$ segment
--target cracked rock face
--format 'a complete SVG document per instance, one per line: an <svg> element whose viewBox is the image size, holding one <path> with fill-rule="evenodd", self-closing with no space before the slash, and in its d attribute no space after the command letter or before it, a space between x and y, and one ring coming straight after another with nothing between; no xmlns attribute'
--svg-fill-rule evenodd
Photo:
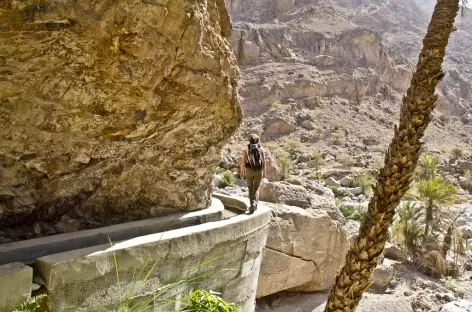
<svg viewBox="0 0 472 312"><path fill-rule="evenodd" d="M194 210L208 207L213 167L219 163L221 147L241 122L242 114L236 91L239 74L234 56L226 39L231 34L231 22L222 0L198 1L180 0L124 1L52 0L8 1L0 3L0 124L0 229L9 229L0 235L20 238L81 229L171 213L177 210ZM23 225L20 237L12 230Z"/></svg>
<svg viewBox="0 0 472 312"><path fill-rule="evenodd" d="M269 226L269 232L263 257L257 292L257 298L266 296L283 290L304 291L320 291L328 289L333 283L338 271L344 263L345 255L349 248L349 242L345 231L338 222L332 219L327 212L321 209L306 209L285 205L276 205L270 204L273 216Z"/></svg>

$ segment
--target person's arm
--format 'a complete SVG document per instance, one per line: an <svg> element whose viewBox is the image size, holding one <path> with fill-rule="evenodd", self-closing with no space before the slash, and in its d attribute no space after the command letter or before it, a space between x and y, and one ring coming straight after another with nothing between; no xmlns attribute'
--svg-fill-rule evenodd
<svg viewBox="0 0 472 312"><path fill-rule="evenodd" d="M243 150L242 153L240 167L240 177L244 179L246 175L246 159L247 155L245 150Z"/></svg>

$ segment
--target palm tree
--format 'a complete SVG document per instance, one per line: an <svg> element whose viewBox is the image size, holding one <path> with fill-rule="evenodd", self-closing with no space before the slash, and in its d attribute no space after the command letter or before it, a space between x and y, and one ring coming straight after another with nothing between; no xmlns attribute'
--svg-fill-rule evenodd
<svg viewBox="0 0 472 312"><path fill-rule="evenodd" d="M431 179L437 176L437 173L440 160L438 156L434 156L424 153L422 158L418 165L417 172L417 178L421 180L424 180Z"/></svg>
<svg viewBox="0 0 472 312"><path fill-rule="evenodd" d="M455 198L457 194L456 188L452 185L445 182L439 177L436 177L431 179L419 181L416 186L419 194L420 199L426 204L426 209L425 228L423 240L424 242L430 234L430 233L434 219L434 208L441 204L445 204L449 202Z"/></svg>
<svg viewBox="0 0 472 312"><path fill-rule="evenodd" d="M385 162L377 177L377 184L374 191L374 195L370 201L367 215L362 225L358 236L346 256L345 264L336 278L335 283L331 291L324 312L347 312L355 310L363 294L370 287L370 276L377 264L388 236L388 230L392 222L398 203L408 189L420 154L421 140L431 119L431 114L436 105L437 99L435 88L443 77L442 64L450 35L454 29L454 21L459 9L459 0L438 0L433 13L427 32L423 41L423 47L418 60L417 66L406 94L403 98L399 125L394 128L394 136L385 157Z"/></svg>

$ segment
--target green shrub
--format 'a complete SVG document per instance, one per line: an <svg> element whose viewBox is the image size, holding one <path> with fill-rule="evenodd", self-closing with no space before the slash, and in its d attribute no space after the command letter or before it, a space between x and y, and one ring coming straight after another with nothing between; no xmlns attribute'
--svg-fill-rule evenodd
<svg viewBox="0 0 472 312"><path fill-rule="evenodd" d="M340 125L339 121L335 120L333 120L332 122L331 120L331 125L333 130L335 131L340 129Z"/></svg>
<svg viewBox="0 0 472 312"><path fill-rule="evenodd" d="M326 163L325 159L323 159L322 155L316 152L313 152L311 156L312 156L312 160L310 161L308 165L309 167L314 169L314 171L316 179L319 179L321 167L325 165Z"/></svg>
<svg viewBox="0 0 472 312"><path fill-rule="evenodd" d="M281 108L281 101L279 100L277 100L273 102L271 106L272 109L276 110Z"/></svg>
<svg viewBox="0 0 472 312"><path fill-rule="evenodd" d="M286 155L280 154L282 155L277 155L276 159L277 161L277 165L281 172L281 177L283 180L288 177L289 173L293 166L292 162L288 156Z"/></svg>
<svg viewBox="0 0 472 312"><path fill-rule="evenodd" d="M463 157L464 155L464 153L462 149L457 147L452 149L451 153L454 158L459 159Z"/></svg>
<svg viewBox="0 0 472 312"><path fill-rule="evenodd" d="M371 192L376 181L374 177L368 174L361 174L363 175L358 175L354 176L354 177L351 184L352 187L361 187L363 195L364 194L368 194Z"/></svg>
<svg viewBox="0 0 472 312"><path fill-rule="evenodd" d="M19 307L12 311L13 312L45 312L46 310L44 306L45 306L45 300L47 296L48 295L44 294L34 297L32 297L26 301L22 303Z"/></svg>
<svg viewBox="0 0 472 312"><path fill-rule="evenodd" d="M277 142L273 141L269 141L269 142L264 143L264 148L268 149L276 158L277 155L284 154L283 148Z"/></svg>
<svg viewBox="0 0 472 312"><path fill-rule="evenodd" d="M287 139L285 142L285 145L288 150L293 151L294 151L300 147L300 142L296 140L291 139Z"/></svg>
<svg viewBox="0 0 472 312"><path fill-rule="evenodd" d="M355 161L353 157L347 154L342 154L337 157L337 161L345 166L349 167L353 166Z"/></svg>
<svg viewBox="0 0 472 312"><path fill-rule="evenodd" d="M232 303L228 303L221 298L219 293L213 292L209 292L201 290L195 290L191 295L186 298L186 305L182 312L233 312L240 311L240 308L236 304Z"/></svg>
<svg viewBox="0 0 472 312"><path fill-rule="evenodd" d="M342 133L338 132L333 132L331 136L331 140L330 140L332 144L336 145L340 145L342 142L344 138L344 135Z"/></svg>
<svg viewBox="0 0 472 312"><path fill-rule="evenodd" d="M397 211L395 220L392 227L393 237L398 241L404 243L408 250L412 251L418 247L423 237L424 226L422 209L419 205L416 205L412 202L405 202L400 205Z"/></svg>
<svg viewBox="0 0 472 312"><path fill-rule="evenodd" d="M236 182L236 176L230 171L226 171L219 175L219 176L221 183L221 187L224 188L230 186L235 186Z"/></svg>
<svg viewBox="0 0 472 312"><path fill-rule="evenodd" d="M358 206L354 206L341 204L340 209L340 210L346 219L351 220L362 222L362 221L366 215L367 211L362 208L363 207Z"/></svg>

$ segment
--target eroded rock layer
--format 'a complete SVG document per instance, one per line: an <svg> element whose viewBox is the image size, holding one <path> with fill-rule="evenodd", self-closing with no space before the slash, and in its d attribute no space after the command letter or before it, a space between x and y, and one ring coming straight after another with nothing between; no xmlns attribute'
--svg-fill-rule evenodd
<svg viewBox="0 0 472 312"><path fill-rule="evenodd" d="M197 1L183 0L125 0L121 1L61 0L41 0L19 1L7 0L0 3L0 178L0 236L20 238L81 229L171 213L176 210L194 210L204 208L209 204L209 193L213 168L220 160L220 148L241 122L242 114L236 92L239 75L234 56L226 39L231 33L231 21L222 0Z"/></svg>

